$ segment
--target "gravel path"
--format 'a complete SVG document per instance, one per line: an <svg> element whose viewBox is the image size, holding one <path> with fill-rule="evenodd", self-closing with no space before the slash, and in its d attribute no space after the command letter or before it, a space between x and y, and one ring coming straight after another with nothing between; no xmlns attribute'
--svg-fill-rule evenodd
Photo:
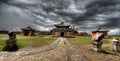
<svg viewBox="0 0 120 61"><path fill-rule="evenodd" d="M42 48L29 51L25 51L11 52L1 52L0 55L0 61L89 61L77 50L79 49L74 48L69 41L65 38L59 38L49 46L43 47Z"/></svg>
<svg viewBox="0 0 120 61"><path fill-rule="evenodd" d="M77 48L78 51L82 52L83 55L85 56L87 59L89 59L90 61L120 61L120 55L114 55L114 54L110 54L110 53L109 54L105 54L105 53L97 53L97 52L91 51L89 50L92 47L92 44L80 44L79 46L75 46ZM105 45L105 46L109 46L109 45ZM104 46L104 45L103 45Z"/></svg>

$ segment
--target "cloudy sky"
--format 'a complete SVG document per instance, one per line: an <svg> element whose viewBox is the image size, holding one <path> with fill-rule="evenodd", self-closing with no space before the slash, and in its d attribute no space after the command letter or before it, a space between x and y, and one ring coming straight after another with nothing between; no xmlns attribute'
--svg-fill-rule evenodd
<svg viewBox="0 0 120 61"><path fill-rule="evenodd" d="M0 29L3 30L1 29L12 31L18 31L23 27L30 26L34 28L35 29L43 31L48 31L54 27L53 25L58 23L62 21L63 21L69 24L76 26L79 30L80 31L85 31L90 33L90 30L96 29L98 27L105 28L110 30L109 34L113 34L120 35L120 0L0 0Z"/></svg>

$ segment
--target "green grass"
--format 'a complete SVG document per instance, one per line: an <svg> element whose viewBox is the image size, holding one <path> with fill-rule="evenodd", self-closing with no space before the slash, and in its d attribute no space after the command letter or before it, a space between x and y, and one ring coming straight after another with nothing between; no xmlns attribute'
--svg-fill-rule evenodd
<svg viewBox="0 0 120 61"><path fill-rule="evenodd" d="M29 36L25 36L17 35L17 44L20 50L20 48L22 48L30 46L33 47L39 47L43 46L48 45L55 41L55 38L52 37L47 35L43 35ZM8 37L8 36L4 34L0 34L0 51L2 51L6 44L5 45L5 41Z"/></svg>
<svg viewBox="0 0 120 61"><path fill-rule="evenodd" d="M39 36L34 36L36 37L30 37L23 39L18 39L18 42L17 43L19 46L21 48L29 46L34 47L38 47L51 44L55 39L51 37L49 38L45 38L42 36L43 37Z"/></svg>
<svg viewBox="0 0 120 61"><path fill-rule="evenodd" d="M8 38L9 37L5 34L0 34L0 50L1 52L6 45L4 40Z"/></svg>
<svg viewBox="0 0 120 61"><path fill-rule="evenodd" d="M0 51L4 50L3 49L6 45L4 41L0 39Z"/></svg>
<svg viewBox="0 0 120 61"><path fill-rule="evenodd" d="M92 42L92 37L90 36L77 36L79 37L72 38L68 38L68 41L69 39L71 43L74 44L91 44ZM110 43L109 39L103 39L103 41L102 39L103 43L107 44Z"/></svg>
<svg viewBox="0 0 120 61"><path fill-rule="evenodd" d="M20 48L28 46L34 47L38 47L51 44L54 40L55 42L55 39L50 36L44 35L39 35L35 36L27 37L23 39L24 38L18 39L17 45L18 44Z"/></svg>
<svg viewBox="0 0 120 61"><path fill-rule="evenodd" d="M91 43L91 37L89 36L84 37L86 36L77 36L79 37L72 38L68 38L69 41L73 44L87 44Z"/></svg>
<svg viewBox="0 0 120 61"><path fill-rule="evenodd" d="M110 46L105 46L107 47L103 47L103 51L104 50L109 53L115 55L119 55L120 57L120 52L111 51L110 48Z"/></svg>
<svg viewBox="0 0 120 61"><path fill-rule="evenodd" d="M52 37L53 36L47 35L43 35L29 36L23 36L19 34L17 34L17 44L20 50L20 48L22 48L31 46L32 47L39 47L47 45L49 45L57 39ZM75 45L86 44L91 44L92 40L92 37L90 36L78 36L74 38L67 38L71 43ZM5 45L5 40L8 39L8 35L6 34L0 34L0 50L1 52L3 48L4 48L6 44ZM110 39L104 39L102 40L104 44L108 44L111 42L109 41L112 37L113 38L117 36L111 36ZM118 35L117 37L119 37Z"/></svg>

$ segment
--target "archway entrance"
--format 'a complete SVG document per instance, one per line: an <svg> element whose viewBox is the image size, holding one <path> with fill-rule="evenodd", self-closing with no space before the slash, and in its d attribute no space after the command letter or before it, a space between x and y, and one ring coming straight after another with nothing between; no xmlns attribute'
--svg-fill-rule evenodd
<svg viewBox="0 0 120 61"><path fill-rule="evenodd" d="M28 36L28 32L26 30L24 35L27 36Z"/></svg>
<svg viewBox="0 0 120 61"><path fill-rule="evenodd" d="M61 37L64 37L64 32L61 32Z"/></svg>

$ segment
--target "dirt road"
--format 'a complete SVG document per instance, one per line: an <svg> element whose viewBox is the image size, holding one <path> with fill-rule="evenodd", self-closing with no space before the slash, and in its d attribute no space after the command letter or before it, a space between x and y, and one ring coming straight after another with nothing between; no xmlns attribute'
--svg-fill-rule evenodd
<svg viewBox="0 0 120 61"><path fill-rule="evenodd" d="M58 38L58 39L49 46L48 46L38 49L27 51L21 51L23 50L16 52L4 52L0 53L0 61L88 61L90 60L86 59L86 56L85 58L79 50L78 52L79 49L74 48L69 41L65 38Z"/></svg>

